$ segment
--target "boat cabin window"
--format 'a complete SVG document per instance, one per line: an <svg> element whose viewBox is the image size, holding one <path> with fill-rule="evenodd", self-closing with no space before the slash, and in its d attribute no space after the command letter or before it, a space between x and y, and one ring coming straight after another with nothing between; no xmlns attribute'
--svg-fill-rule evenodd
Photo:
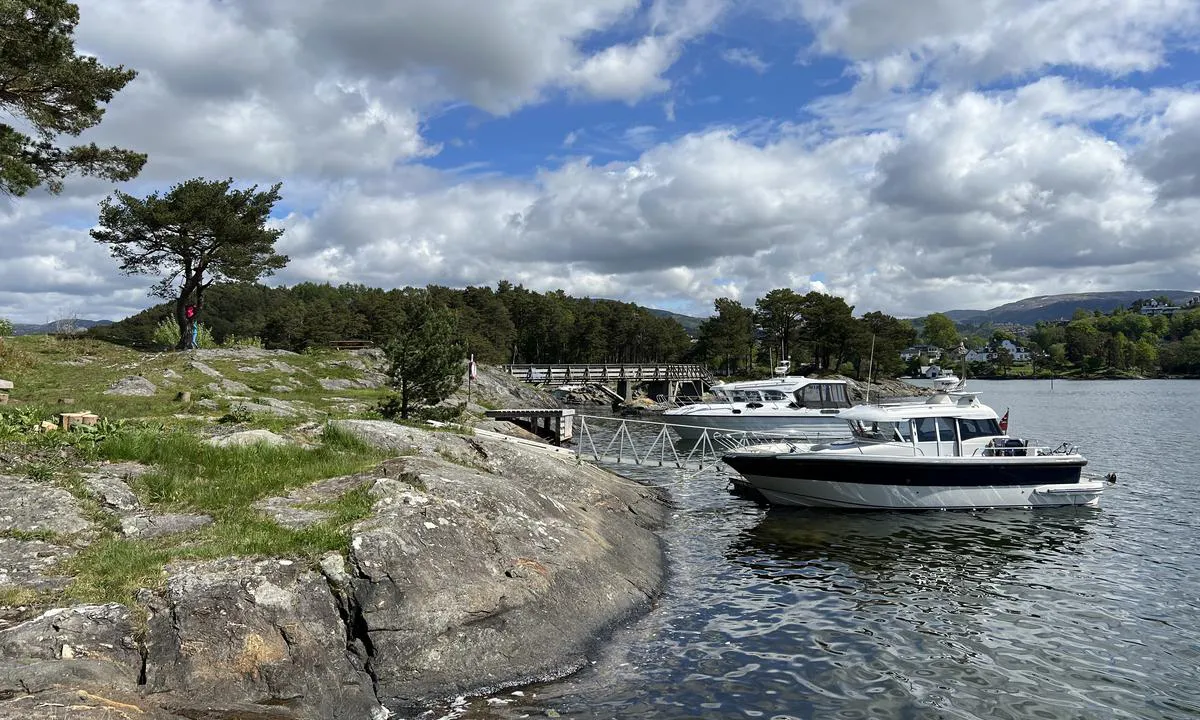
<svg viewBox="0 0 1200 720"><path fill-rule="evenodd" d="M961 418L958 420L960 436L963 441L978 437L990 437L1004 434L999 429L998 422L994 419L965 419Z"/></svg>
<svg viewBox="0 0 1200 720"><path fill-rule="evenodd" d="M845 384L837 383L820 383L807 385L795 391L795 401L799 407L815 409L834 409L849 408L851 405Z"/></svg>
<svg viewBox="0 0 1200 720"><path fill-rule="evenodd" d="M922 442L951 441L955 440L954 422L953 418L937 417L921 418L916 420L917 434L917 441Z"/></svg>
<svg viewBox="0 0 1200 720"><path fill-rule="evenodd" d="M937 442L935 418L920 418L915 421L916 427L916 433L918 442Z"/></svg>
<svg viewBox="0 0 1200 720"><path fill-rule="evenodd" d="M787 395L781 391L775 390L765 390L761 393L764 400L769 401L781 401L787 399Z"/></svg>

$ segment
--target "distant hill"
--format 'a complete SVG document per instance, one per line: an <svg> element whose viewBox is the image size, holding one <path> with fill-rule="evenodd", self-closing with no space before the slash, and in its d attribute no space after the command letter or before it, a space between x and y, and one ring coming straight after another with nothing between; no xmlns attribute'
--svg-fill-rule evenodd
<svg viewBox="0 0 1200 720"><path fill-rule="evenodd" d="M99 320L63 319L43 324L25 324L13 323L14 335L26 335L49 334L57 333L69 327L73 327L76 332L82 332L92 327L99 326L106 326L114 323L110 320Z"/></svg>
<svg viewBox="0 0 1200 720"><path fill-rule="evenodd" d="M702 318L680 314L660 309L652 308L645 308L649 313L657 317L674 319L681 325L690 336L695 337L698 335L700 325L707 318Z"/></svg>
<svg viewBox="0 0 1200 720"><path fill-rule="evenodd" d="M1066 294L1031 297L987 310L954 310L943 313L957 324L977 325L987 323L995 324L1008 323L1024 325L1033 325L1040 321L1069 320L1078 308L1090 312L1098 310L1106 314L1120 307L1129 307L1135 300L1166 296L1174 303L1180 304L1200 295L1194 291L1170 290L1143 290Z"/></svg>

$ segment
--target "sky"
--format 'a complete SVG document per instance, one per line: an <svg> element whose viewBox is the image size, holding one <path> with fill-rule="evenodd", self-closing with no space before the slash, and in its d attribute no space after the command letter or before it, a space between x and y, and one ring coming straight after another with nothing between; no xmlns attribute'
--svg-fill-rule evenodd
<svg viewBox="0 0 1200 720"><path fill-rule="evenodd" d="M1113 290L1200 290L1200 0L356 0L81 0L77 50L139 72L82 140L147 152L150 160L140 176L118 188L141 197L196 176L284 188L272 222L285 230L277 248L292 259L268 284L359 283L378 287L495 285L500 281L706 316L719 296L750 304L774 288L832 293L864 312L913 317L953 309L984 309L1034 295ZM88 233L112 182L72 178L63 193L0 199L0 318L39 323L62 317L120 319L153 304L147 277L127 277Z"/></svg>

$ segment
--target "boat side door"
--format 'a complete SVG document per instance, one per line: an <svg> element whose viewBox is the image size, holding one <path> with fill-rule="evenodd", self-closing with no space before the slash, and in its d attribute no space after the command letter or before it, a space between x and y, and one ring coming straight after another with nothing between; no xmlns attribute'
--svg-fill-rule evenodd
<svg viewBox="0 0 1200 720"><path fill-rule="evenodd" d="M938 417L934 418L938 435L938 456L956 456L960 454L959 449L959 443L955 427L955 422L953 418Z"/></svg>
<svg viewBox="0 0 1200 720"><path fill-rule="evenodd" d="M917 445L922 454L929 456L952 456L956 454L957 439L952 419L940 417L923 417L915 420Z"/></svg>

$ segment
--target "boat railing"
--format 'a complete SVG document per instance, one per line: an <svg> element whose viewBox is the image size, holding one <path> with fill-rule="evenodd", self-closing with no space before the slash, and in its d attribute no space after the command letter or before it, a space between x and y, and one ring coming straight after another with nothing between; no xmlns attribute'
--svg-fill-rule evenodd
<svg viewBox="0 0 1200 720"><path fill-rule="evenodd" d="M1031 444L1027 441L1016 441L1021 444L988 445L981 448L976 448L972 453L972 457L980 456L985 457L1043 457L1053 455L1075 455L1079 454L1077 446L1065 442L1053 447L1047 445Z"/></svg>
<svg viewBox="0 0 1200 720"><path fill-rule="evenodd" d="M711 397L707 399L702 396L677 396L674 398L669 398L665 395L661 394L655 397L656 405L664 409L671 409L701 403L728 403L728 399L715 399Z"/></svg>

